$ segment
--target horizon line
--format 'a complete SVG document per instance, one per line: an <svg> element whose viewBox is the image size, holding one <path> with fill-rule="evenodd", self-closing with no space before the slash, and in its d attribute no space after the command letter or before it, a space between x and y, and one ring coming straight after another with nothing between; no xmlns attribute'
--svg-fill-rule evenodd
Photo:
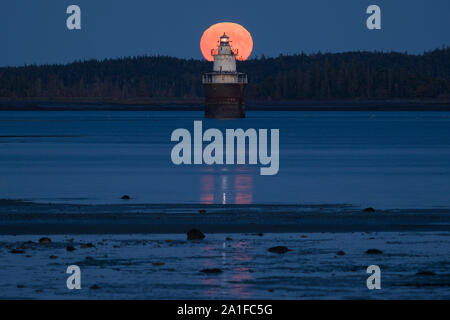
<svg viewBox="0 0 450 320"><path fill-rule="evenodd" d="M422 56L437 51L445 51L450 49L450 44L448 45L442 45L441 47L437 47L433 49L427 49L420 53L411 53L407 51L386 50L382 49L370 50L360 50L338 51L333 52L329 51L322 51L320 50L307 53L304 51L297 53L281 53L277 56L253 53L250 58L244 61L239 61L239 63L264 59L276 59L280 57L292 57L304 55L306 56L327 55L341 54L360 53L383 54L399 54L411 56ZM203 58L184 57L179 57L162 54L145 54L141 55L135 55L111 57L99 58L82 58L73 60L70 62L40 63L42 64L35 63L16 65L0 65L0 69L33 67L50 66L66 66L79 63L94 62L101 62L113 60L140 59L138 58L169 58L181 60L211 63L211 62Z"/></svg>

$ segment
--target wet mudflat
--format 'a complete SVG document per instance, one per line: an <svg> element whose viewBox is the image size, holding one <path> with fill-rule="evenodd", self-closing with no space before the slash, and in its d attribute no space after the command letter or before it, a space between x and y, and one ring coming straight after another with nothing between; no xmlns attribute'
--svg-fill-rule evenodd
<svg viewBox="0 0 450 320"><path fill-rule="evenodd" d="M308 299L450 299L450 279L449 264L450 232L410 232L283 233L264 233L207 234L203 240L189 241L186 234L58 235L48 235L44 241L38 235L0 236L0 298L65 299ZM366 268L372 264L379 265L382 271L382 290L369 291L366 286ZM74 264L81 268L82 290L68 290L66 286L66 267ZM279 250L285 246L288 250Z"/></svg>

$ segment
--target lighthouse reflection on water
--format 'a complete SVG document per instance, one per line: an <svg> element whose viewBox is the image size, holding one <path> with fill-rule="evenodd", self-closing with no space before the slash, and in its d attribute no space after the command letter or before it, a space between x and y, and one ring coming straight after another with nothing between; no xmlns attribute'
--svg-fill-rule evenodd
<svg viewBox="0 0 450 320"><path fill-rule="evenodd" d="M250 168L246 167L222 168L211 167L207 168L204 168L200 183L200 203L205 204L240 204L240 205L253 203L253 179Z"/></svg>

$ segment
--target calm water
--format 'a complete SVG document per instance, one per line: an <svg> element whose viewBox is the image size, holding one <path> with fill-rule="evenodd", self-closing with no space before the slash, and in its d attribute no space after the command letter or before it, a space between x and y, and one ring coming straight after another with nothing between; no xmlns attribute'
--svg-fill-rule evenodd
<svg viewBox="0 0 450 320"><path fill-rule="evenodd" d="M112 203L121 202L120 197L124 194L130 195L135 203L197 203L256 204L260 203L333 204L341 203L382 208L416 208L447 207L450 203L450 113L436 112L249 112L246 120L205 120L201 112L68 112L0 112L0 198L9 198L51 202ZM203 120L204 130L208 128L280 128L280 170L278 176L259 176L259 166L176 166L171 163L170 154L174 143L170 142L171 132L178 128L186 128L193 132L193 120Z"/></svg>

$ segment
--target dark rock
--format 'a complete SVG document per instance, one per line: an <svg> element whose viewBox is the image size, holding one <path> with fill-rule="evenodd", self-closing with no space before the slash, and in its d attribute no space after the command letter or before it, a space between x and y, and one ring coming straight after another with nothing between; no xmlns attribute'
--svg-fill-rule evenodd
<svg viewBox="0 0 450 320"><path fill-rule="evenodd" d="M416 275L421 276L435 276L436 274L435 272L431 271L419 271L421 272L417 272Z"/></svg>
<svg viewBox="0 0 450 320"><path fill-rule="evenodd" d="M47 237L42 237L44 238L40 238L39 241L40 244L46 244L51 243L51 239Z"/></svg>
<svg viewBox="0 0 450 320"><path fill-rule="evenodd" d="M272 293L276 290L272 289L268 289L269 290L267 291Z"/></svg>
<svg viewBox="0 0 450 320"><path fill-rule="evenodd" d="M301 238L305 239L309 237L306 235L301 235Z"/></svg>
<svg viewBox="0 0 450 320"><path fill-rule="evenodd" d="M113 248L120 248L120 246L118 245L114 245Z"/></svg>
<svg viewBox="0 0 450 320"><path fill-rule="evenodd" d="M202 214L206 214L208 212L204 209L202 209L198 211L200 212L198 213Z"/></svg>
<svg viewBox="0 0 450 320"><path fill-rule="evenodd" d="M53 259L57 259L58 257L54 255L52 255L48 258Z"/></svg>
<svg viewBox="0 0 450 320"><path fill-rule="evenodd" d="M82 245L81 244L80 248L91 248L95 247L95 245L91 243L87 243Z"/></svg>
<svg viewBox="0 0 450 320"><path fill-rule="evenodd" d="M73 246L70 245L66 247L66 250L70 252L76 250Z"/></svg>
<svg viewBox="0 0 450 320"><path fill-rule="evenodd" d="M90 289L95 290L99 289L101 288L97 285L95 284L91 286Z"/></svg>
<svg viewBox="0 0 450 320"><path fill-rule="evenodd" d="M16 286L18 287L16 288L22 288L26 287L22 284L20 284Z"/></svg>
<svg viewBox="0 0 450 320"><path fill-rule="evenodd" d="M382 254L383 252L381 250L375 249L368 249L366 252L366 254Z"/></svg>
<svg viewBox="0 0 450 320"><path fill-rule="evenodd" d="M342 256L346 254L345 252L341 250L342 251L338 251L337 254L338 256Z"/></svg>
<svg viewBox="0 0 450 320"><path fill-rule="evenodd" d="M153 262L152 265L155 266L162 266L166 264L163 262Z"/></svg>
<svg viewBox="0 0 450 320"><path fill-rule="evenodd" d="M200 230L196 229L191 229L187 234L187 239L190 240L202 240L206 237L205 236Z"/></svg>
<svg viewBox="0 0 450 320"><path fill-rule="evenodd" d="M9 251L10 253L15 254L22 254L26 252L24 250L12 249L14 250Z"/></svg>
<svg viewBox="0 0 450 320"><path fill-rule="evenodd" d="M262 233L258 233L259 234L257 235L261 237L265 235Z"/></svg>
<svg viewBox="0 0 450 320"><path fill-rule="evenodd" d="M85 259L88 260L93 260L93 257L89 256L86 256Z"/></svg>
<svg viewBox="0 0 450 320"><path fill-rule="evenodd" d="M268 251L273 253L282 254L286 253L290 251L293 251L288 248L284 246L278 246L270 248L269 247Z"/></svg>
<svg viewBox="0 0 450 320"><path fill-rule="evenodd" d="M231 237L227 237L226 240L227 241L232 241L232 238Z"/></svg>
<svg viewBox="0 0 450 320"><path fill-rule="evenodd" d="M213 269L206 268L208 269L202 269L200 272L207 274L219 274L223 272L222 270L217 268L211 268Z"/></svg>
<svg viewBox="0 0 450 320"><path fill-rule="evenodd" d="M120 198L123 200L130 200L130 196L128 195L124 195Z"/></svg>
<svg viewBox="0 0 450 320"><path fill-rule="evenodd" d="M375 212L375 209L371 207L367 208L366 209L365 207L364 212L372 213Z"/></svg>

